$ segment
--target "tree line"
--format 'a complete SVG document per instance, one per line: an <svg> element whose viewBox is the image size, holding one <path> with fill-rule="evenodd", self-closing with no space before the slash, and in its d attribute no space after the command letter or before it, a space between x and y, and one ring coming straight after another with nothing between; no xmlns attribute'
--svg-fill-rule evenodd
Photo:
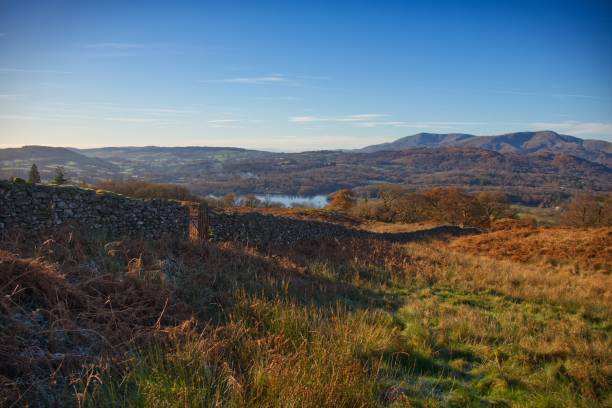
<svg viewBox="0 0 612 408"><path fill-rule="evenodd" d="M459 188L435 188L418 192L409 190L401 185L377 185L374 190L375 196L370 198L369 194L360 197L353 190L343 189L334 193L329 208L361 219L397 223L412 223L429 221L487 228L498 220L518 217L510 205L508 195L500 191L484 191L472 193ZM612 226L612 194L583 193L574 196L568 201L557 207L559 224L577 227L601 227Z"/></svg>
<svg viewBox="0 0 612 408"><path fill-rule="evenodd" d="M489 191L472 194L458 188L436 188L420 192L414 192L397 185L379 185L377 189L377 197L357 197L352 190L341 190L335 193L330 205L330 209L342 212L362 219L398 223L412 223L426 221L433 221L468 226L488 227L496 219L513 216L506 195L497 191Z"/></svg>

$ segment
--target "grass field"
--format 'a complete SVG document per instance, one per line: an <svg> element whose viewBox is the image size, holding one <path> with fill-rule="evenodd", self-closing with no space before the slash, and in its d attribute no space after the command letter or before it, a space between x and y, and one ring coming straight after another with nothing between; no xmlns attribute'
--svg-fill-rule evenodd
<svg viewBox="0 0 612 408"><path fill-rule="evenodd" d="M591 267L575 271L575 260L591 259L591 245L609 249L610 229L532 233L550 237L539 261L534 254L519 259L506 255L496 246L482 244L469 251L475 240L495 240L498 246L508 245L508 234L530 246L541 245L542 240L524 241L521 231L505 231L503 236L460 237L457 241L401 244L361 240L304 243L293 247L258 250L231 243L198 245L186 243L130 242L108 244L93 240L60 238L44 245L5 243L0 264L3 326L0 356L5 362L1 374L4 403L40 402L88 406L276 406L281 407L357 406L462 407L467 406L592 407L611 406L612 356L612 277L607 269ZM581 242L592 233L590 245L576 245L569 256L565 250L572 238ZM609 264L609 253L600 255Z"/></svg>

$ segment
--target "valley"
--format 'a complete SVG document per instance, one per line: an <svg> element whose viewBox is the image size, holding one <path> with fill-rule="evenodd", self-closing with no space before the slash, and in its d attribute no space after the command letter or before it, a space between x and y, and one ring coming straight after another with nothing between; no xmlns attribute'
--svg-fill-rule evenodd
<svg viewBox="0 0 612 408"><path fill-rule="evenodd" d="M612 170L609 166L610 143L601 141L588 157L601 158L600 162L588 160L572 154L595 144L575 138L578 151L568 150L565 136L558 135L558 144L548 131L547 148L526 150L488 149L486 143L475 147L462 142L474 138L460 139L459 146L447 141L454 136L439 137L419 135L411 137L414 143L378 147L369 147L361 151L317 151L297 153L280 153L232 148L206 147L133 147L88 149L82 150L39 146L0 150L0 174L6 178L13 176L25 177L32 163L37 163L44 178L50 176L56 166L64 166L69 176L75 180L90 183L109 179L126 180L133 179L159 183L173 183L185 186L198 195L223 195L228 193L265 195L270 194L309 196L327 194L342 188L361 188L380 183L393 183L416 189L449 186L471 189L502 189L516 193L543 193L581 191L612 191ZM506 141L516 139L527 145L525 132L513 136L504 136ZM545 132L531 132L531 143L535 146ZM429 145L432 138L440 143Z"/></svg>

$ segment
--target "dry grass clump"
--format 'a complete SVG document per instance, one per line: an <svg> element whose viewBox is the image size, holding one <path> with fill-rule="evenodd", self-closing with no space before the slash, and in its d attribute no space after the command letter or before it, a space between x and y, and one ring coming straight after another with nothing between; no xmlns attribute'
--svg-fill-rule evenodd
<svg viewBox="0 0 612 408"><path fill-rule="evenodd" d="M25 401L37 401L39 406L67 404L66 396L57 391L70 387L86 364L96 364L105 355L125 351L150 338L157 329L179 322L189 315L185 306L176 302L173 290L165 285L150 283L128 275L118 276L112 273L96 271L77 264L74 255L78 253L78 245L71 238L68 242L46 241L37 251L37 257L21 257L11 252L0 250L0 377L6 385L0 394L1 405L21 404ZM69 254L68 248L73 243L74 250L69 257L62 257L62 253ZM59 257L62 261L50 262Z"/></svg>
<svg viewBox="0 0 612 408"><path fill-rule="evenodd" d="M449 244L450 248L460 251L484 255L497 259L510 259L517 262L548 264L552 266L565 265L577 271L601 271L607 273L612 273L612 261L610 255L612 251L612 227L591 229L567 228L523 228L497 231L479 235L462 237L455 239Z"/></svg>
<svg viewBox="0 0 612 408"><path fill-rule="evenodd" d="M323 406L360 407L375 406L380 386L377 382L379 364L377 359L361 359L359 355L377 348L385 348L394 335L388 318L377 321L377 314L365 316L366 322L358 320L339 308L326 317L316 308L237 294L239 301L229 322L217 328L210 326L198 333L194 331L190 337L180 336L167 347L155 347L144 349L138 357L118 375L102 378L102 386L89 394L87 401L94 406L106 406L117 403L123 406L277 406L318 407Z"/></svg>

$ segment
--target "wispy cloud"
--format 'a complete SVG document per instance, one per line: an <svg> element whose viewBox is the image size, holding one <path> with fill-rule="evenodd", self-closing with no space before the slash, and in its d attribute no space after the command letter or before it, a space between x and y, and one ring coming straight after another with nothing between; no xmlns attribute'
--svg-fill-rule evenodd
<svg viewBox="0 0 612 408"><path fill-rule="evenodd" d="M34 107L28 112L4 112L0 119L15 121L61 121L67 124L73 124L83 121L98 121L147 126L180 125L184 123L197 115L198 111L189 107L155 106L133 106L110 103L95 103L81 103L77 105L58 103L53 103ZM0 94L0 102L5 95Z"/></svg>
<svg viewBox="0 0 612 408"><path fill-rule="evenodd" d="M165 43L146 43L124 42L98 42L100 43L87 44L80 46L86 56L93 58L112 58L137 57L159 52L161 50L167 51L171 49L177 52L176 45Z"/></svg>
<svg viewBox="0 0 612 408"><path fill-rule="evenodd" d="M294 96L264 96L262 97L257 97L256 99L260 100L279 101L297 101L302 99Z"/></svg>
<svg viewBox="0 0 612 408"><path fill-rule="evenodd" d="M195 110L189 109L162 107L149 107L125 106L110 104L102 104L99 108L110 112L110 116L105 117L105 120L113 122L133 123L138 124L167 125L176 125L182 123L180 122L196 113Z"/></svg>
<svg viewBox="0 0 612 408"><path fill-rule="evenodd" d="M45 116L23 115L17 115L10 114L6 115L0 115L0 119L8 120L29 121L54 121L61 120L61 118L49 116Z"/></svg>
<svg viewBox="0 0 612 408"><path fill-rule="evenodd" d="M570 98L589 99L595 99L597 100L602 99L601 97L589 95L577 94L552 94L553 97L560 98Z"/></svg>
<svg viewBox="0 0 612 408"><path fill-rule="evenodd" d="M208 120L208 128L218 129L237 128L243 128L239 124L246 122L253 122L239 119L215 119L213 120Z"/></svg>
<svg viewBox="0 0 612 408"><path fill-rule="evenodd" d="M548 97L553 98L568 98L591 99L603 99L600 97L591 95L571 93L545 93L522 91L500 90L492 91L492 93L509 95L528 96Z"/></svg>
<svg viewBox="0 0 612 408"><path fill-rule="evenodd" d="M304 75L302 76L297 76L296 78L300 79L309 80L331 80L331 77L327 76L308 75Z"/></svg>
<svg viewBox="0 0 612 408"><path fill-rule="evenodd" d="M306 116L296 116L289 118L289 121L295 123L303 123L326 122L353 122L370 121L377 118L385 117L390 116L387 114L370 113L366 114L358 114L333 117Z"/></svg>
<svg viewBox="0 0 612 408"><path fill-rule="evenodd" d="M186 109L164 108L133 108L132 111L141 112L146 115L153 116L167 117L172 116L176 117L179 116L189 116L197 112L194 110Z"/></svg>
<svg viewBox="0 0 612 408"><path fill-rule="evenodd" d="M298 123L308 123L325 121L329 121L329 119L312 116L294 116L289 119L289 122Z"/></svg>
<svg viewBox="0 0 612 408"><path fill-rule="evenodd" d="M7 34L3 32L0 32L0 37L6 36Z"/></svg>
<svg viewBox="0 0 612 408"><path fill-rule="evenodd" d="M147 117L108 117L104 120L115 122L129 123L138 124L145 124L166 125L172 125L178 122L170 120L161 118Z"/></svg>
<svg viewBox="0 0 612 408"><path fill-rule="evenodd" d="M0 94L0 100L15 99L19 96L15 94Z"/></svg>
<svg viewBox="0 0 612 408"><path fill-rule="evenodd" d="M147 48L146 44L131 43L119 42L102 42L104 43L87 44L82 48L97 49L106 49L121 50L138 49Z"/></svg>
<svg viewBox="0 0 612 408"><path fill-rule="evenodd" d="M290 76L280 73L272 73L272 74L253 76L236 77L217 79L200 80L199 83L221 83L230 84L253 85L273 85L296 86L309 86L307 82L327 80L332 78L325 76L310 76L306 75ZM277 97L280 100L284 100L281 98L289 98L287 100L295 100L294 97ZM274 99L275 97L269 97L269 99Z"/></svg>
<svg viewBox="0 0 612 408"><path fill-rule="evenodd" d="M26 115L16 115L4 116L3 119L22 120L100 120L112 122L117 122L139 124L168 125L181 124L184 120L197 116L198 112L195 108L187 107L155 106L151 107L143 106L133 106L110 103L95 103L81 103L77 105L65 104L53 104L39 107Z"/></svg>
<svg viewBox="0 0 612 408"><path fill-rule="evenodd" d="M220 81L226 83L243 84L284 84L286 85L295 83L294 81L289 79L281 74L274 74L266 76L248 77L243 77L224 79Z"/></svg>
<svg viewBox="0 0 612 408"><path fill-rule="evenodd" d="M362 122L353 124L354 127L363 127L368 128L385 126L396 127L414 128L419 129L424 129L429 128L432 126L422 124L412 123L400 121L379 121L375 122Z"/></svg>
<svg viewBox="0 0 612 408"><path fill-rule="evenodd" d="M530 127L541 130L551 130L574 135L592 135L605 136L608 138L612 138L612 123L600 122L590 122L568 121L562 122L536 122L528 124Z"/></svg>
<svg viewBox="0 0 612 408"><path fill-rule="evenodd" d="M439 125L448 126L478 126L485 125L489 124L487 122L467 121L445 121L437 122L433 121L435 122L418 122L416 123L433 126Z"/></svg>
<svg viewBox="0 0 612 408"><path fill-rule="evenodd" d="M385 117L389 116L388 114L370 113L366 114L357 114L345 116L338 118L338 121L345 122L349 122L360 121L369 120L377 118Z"/></svg>
<svg viewBox="0 0 612 408"><path fill-rule="evenodd" d="M0 74L3 73L39 73L62 74L72 74L72 72L67 71L49 70L27 69L18 68L14 68L0 67Z"/></svg>
<svg viewBox="0 0 612 408"><path fill-rule="evenodd" d="M270 75L242 77L229 78L213 80L204 80L198 81L204 83L222 83L233 84L256 85L277 85L294 86L298 84L297 79L290 78L282 74L270 74Z"/></svg>
<svg viewBox="0 0 612 408"><path fill-rule="evenodd" d="M233 123L241 121L237 119L217 119L215 120L210 120L207 122L213 124L218 123Z"/></svg>
<svg viewBox="0 0 612 408"><path fill-rule="evenodd" d="M370 122L361 122L350 124L355 127L394 127L403 128L426 129L453 129L459 126L475 126L485 124L480 122L416 122L394 121L374 121Z"/></svg>
<svg viewBox="0 0 612 408"><path fill-rule="evenodd" d="M369 113L367 114L358 114L335 117L303 116L294 116L289 119L290 122L303 124L324 122L339 123L345 123L353 127L365 128L384 127L396 127L422 129L452 129L461 126L479 126L488 124L484 122L450 121L424 122L413 122L394 120L379 120L391 116L387 114Z"/></svg>
<svg viewBox="0 0 612 408"><path fill-rule="evenodd" d="M187 107L183 108L183 107L178 108L172 107L150 107L128 106L112 104L93 104L98 109L102 109L107 111L127 113L131 115L139 115L156 118L175 118L192 116L197 113L198 110ZM123 118L123 115L119 116Z"/></svg>

